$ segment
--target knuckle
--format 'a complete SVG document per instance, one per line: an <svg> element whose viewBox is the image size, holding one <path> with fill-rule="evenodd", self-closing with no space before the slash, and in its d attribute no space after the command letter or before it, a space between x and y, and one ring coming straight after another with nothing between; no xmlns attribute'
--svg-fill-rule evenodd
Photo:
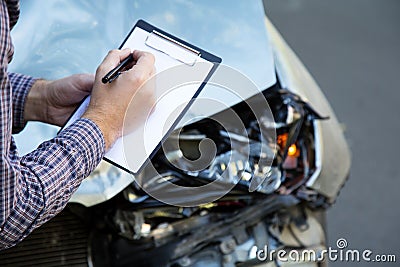
<svg viewBox="0 0 400 267"><path fill-rule="evenodd" d="M145 52L145 55L152 64L154 64L155 60L155 58L153 54L148 52Z"/></svg>
<svg viewBox="0 0 400 267"><path fill-rule="evenodd" d="M132 76L132 81L138 86L142 85L146 80L146 79L145 75L141 72L134 72Z"/></svg>
<svg viewBox="0 0 400 267"><path fill-rule="evenodd" d="M156 103L156 96L154 91L153 90L149 90L149 91L146 96L147 101L149 106L154 106Z"/></svg>
<svg viewBox="0 0 400 267"><path fill-rule="evenodd" d="M96 74L100 74L106 72L106 68L105 68L104 64L100 64L97 69L96 72Z"/></svg>
<svg viewBox="0 0 400 267"><path fill-rule="evenodd" d="M119 50L115 49L113 49L109 51L108 54L108 55L112 55L120 53L119 52Z"/></svg>
<svg viewBox="0 0 400 267"><path fill-rule="evenodd" d="M154 93L155 92L152 92L148 99L149 99L149 103L151 104L152 107L155 103L156 105L156 97Z"/></svg>
<svg viewBox="0 0 400 267"><path fill-rule="evenodd" d="M153 88L145 88L144 95L145 98L149 100L154 101L155 99L155 94L154 90L151 89Z"/></svg>
<svg viewBox="0 0 400 267"><path fill-rule="evenodd" d="M86 74L80 73L81 74L76 74L76 76L75 76L78 81L84 81L87 76Z"/></svg>

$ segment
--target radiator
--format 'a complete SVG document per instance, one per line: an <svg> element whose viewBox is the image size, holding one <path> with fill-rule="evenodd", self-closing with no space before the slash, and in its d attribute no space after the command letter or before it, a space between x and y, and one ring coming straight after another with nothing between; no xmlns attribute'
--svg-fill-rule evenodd
<svg viewBox="0 0 400 267"><path fill-rule="evenodd" d="M89 233L77 216L66 209L51 220L40 227L33 232L24 240L15 247L0 252L0 266L78 266L88 266L87 259L88 250L87 249L88 237Z"/></svg>

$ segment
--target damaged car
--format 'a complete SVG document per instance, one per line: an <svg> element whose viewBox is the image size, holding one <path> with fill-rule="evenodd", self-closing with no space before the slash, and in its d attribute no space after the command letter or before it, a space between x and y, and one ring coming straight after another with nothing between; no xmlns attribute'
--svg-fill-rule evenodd
<svg viewBox="0 0 400 267"><path fill-rule="evenodd" d="M156 1L85 1L21 1L21 18L12 33L16 53L10 67L12 71L52 79L80 72L94 72L100 60L107 51L117 47L138 19L143 19L166 31L220 56L225 64L250 79L258 91L243 87L244 101L234 100L206 85L201 96L212 96L229 108L212 108L196 103L188 111L185 119L167 139L151 161L152 168L145 168L134 176L104 161L97 168L81 185L63 212L36 230L22 242L13 248L0 252L0 262L2 266L193 266L327 266L322 259L303 258L301 262L283 262L275 256L270 257L266 250L313 250L317 256L326 246L326 231L325 212L334 202L349 173L350 165L350 152L341 127L329 103L313 78L267 17L268 9L261 1L182 1L178 0ZM16 139L21 151L28 152L44 140L54 137L59 129L39 123L31 123ZM201 169L189 165L201 157L204 140L211 142L215 148L213 157L204 163ZM200 187L213 183L215 190L205 190L196 194L183 194L170 187L170 183L184 187ZM232 111L241 120L241 128L230 120ZM162 201L153 196L161 191L167 198ZM217 188L231 188L222 195ZM173 205L173 203L190 203L186 205ZM213 201L194 201L209 198Z"/></svg>

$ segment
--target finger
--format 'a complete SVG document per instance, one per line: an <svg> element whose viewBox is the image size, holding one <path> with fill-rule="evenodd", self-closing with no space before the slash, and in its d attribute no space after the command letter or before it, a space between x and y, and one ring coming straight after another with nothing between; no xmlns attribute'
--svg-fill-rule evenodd
<svg viewBox="0 0 400 267"><path fill-rule="evenodd" d="M117 49L109 51L107 55L102 62L99 67L98 70L101 74L104 74L114 68L122 61L127 57L129 56L131 52L130 48L126 48L122 50L117 50Z"/></svg>
<svg viewBox="0 0 400 267"><path fill-rule="evenodd" d="M93 74L77 74L77 76L78 86L81 91L89 93L91 92L93 87L94 79L95 78Z"/></svg>
<svg viewBox="0 0 400 267"><path fill-rule="evenodd" d="M142 77L147 79L154 71L154 65L155 59L152 53L141 51L135 50L133 53L134 59L136 60L136 64L128 71L132 73L134 73L136 77L137 76Z"/></svg>

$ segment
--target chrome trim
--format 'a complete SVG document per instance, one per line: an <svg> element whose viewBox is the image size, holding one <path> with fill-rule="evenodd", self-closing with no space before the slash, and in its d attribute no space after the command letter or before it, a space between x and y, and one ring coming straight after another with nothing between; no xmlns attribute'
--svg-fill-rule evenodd
<svg viewBox="0 0 400 267"><path fill-rule="evenodd" d="M319 121L315 121L313 122L314 130L314 135L315 155L315 168L316 168L314 172L311 176L306 183L306 187L311 187L317 179L319 176L321 172L322 166L321 154L322 154L323 145L321 142L321 137L320 139L321 133L320 123Z"/></svg>

